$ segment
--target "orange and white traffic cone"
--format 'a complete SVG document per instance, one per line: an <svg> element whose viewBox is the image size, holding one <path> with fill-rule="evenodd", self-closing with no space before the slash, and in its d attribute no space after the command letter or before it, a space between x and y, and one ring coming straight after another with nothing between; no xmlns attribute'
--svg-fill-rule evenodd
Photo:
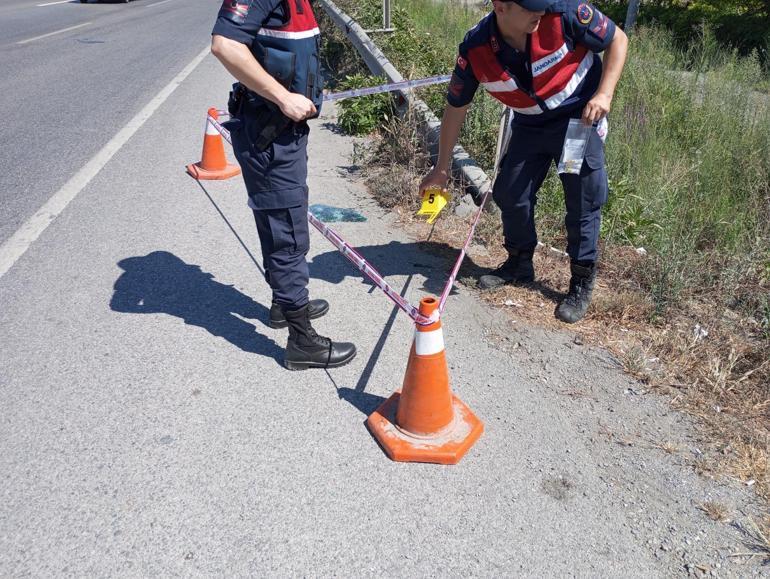
<svg viewBox="0 0 770 579"><path fill-rule="evenodd" d="M239 175L241 171L239 166L227 163L222 136L211 122L209 117L218 120L218 113L216 108L209 108L207 117L201 161L187 166L187 172L193 177L199 180L224 180Z"/></svg>
<svg viewBox="0 0 770 579"><path fill-rule="evenodd" d="M483 433L483 424L461 400L451 393L440 319L431 324L424 326L417 325L404 379L402 390L396 392L368 417L367 424L390 458L396 461L456 464ZM438 307L438 300L433 297L421 299L419 312L428 318Z"/></svg>

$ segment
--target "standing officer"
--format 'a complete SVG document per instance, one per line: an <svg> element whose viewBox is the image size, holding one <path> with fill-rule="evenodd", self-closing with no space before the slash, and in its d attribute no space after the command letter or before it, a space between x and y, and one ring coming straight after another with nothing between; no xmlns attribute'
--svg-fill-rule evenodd
<svg viewBox="0 0 770 579"><path fill-rule="evenodd" d="M575 142L565 138L571 119L581 118L586 125L592 125L584 154L573 171L560 173L566 204L567 251L571 259L571 280L568 294L556 309L556 317L571 324L581 319L588 308L595 279L601 208L607 199L608 186L603 143L606 132L606 118L626 57L627 37L610 19L583 0L493 0L493 11L468 32L459 49L459 54L447 95L448 104L443 116L437 164L421 183L421 191L430 186L447 187L450 156L476 89L480 84L492 95L514 111L510 143L501 164L493 189L493 198L501 210L505 247L509 256L501 266L479 279L482 290L508 283L527 283L534 280L533 254L537 244L534 216L536 195L553 161L558 162ZM606 51L603 64L597 53Z"/></svg>
<svg viewBox="0 0 770 579"><path fill-rule="evenodd" d="M235 156L241 166L261 245L266 280L274 292L269 324L273 327L289 327L289 335L284 362L287 368L297 370L312 367L334 367L344 365L355 357L356 349L353 344L333 341L316 333L309 320L326 314L330 305L324 300L309 300L307 288L309 274L306 256L309 249L307 167L308 119L318 116L322 101L322 80L319 63L319 31L309 0L224 0L212 33L212 52L239 82L234 87L229 106L232 117L229 123Z"/></svg>

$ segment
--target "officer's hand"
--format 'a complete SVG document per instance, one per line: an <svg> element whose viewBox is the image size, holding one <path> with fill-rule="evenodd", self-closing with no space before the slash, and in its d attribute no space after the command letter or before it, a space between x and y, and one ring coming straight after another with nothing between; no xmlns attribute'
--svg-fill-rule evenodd
<svg viewBox="0 0 770 579"><path fill-rule="evenodd" d="M310 117L316 114L317 110L313 102L301 94L295 93L290 93L279 105L282 113L293 121L298 122Z"/></svg>
<svg viewBox="0 0 770 579"><path fill-rule="evenodd" d="M446 170L440 169L436 167L424 178L420 184L418 194L421 196L424 191L429 188L434 187L440 188L441 190L446 192L449 176Z"/></svg>
<svg viewBox="0 0 770 579"><path fill-rule="evenodd" d="M586 105L582 114L582 119L585 124L590 125L600 120L609 113L612 98L606 94L596 93Z"/></svg>

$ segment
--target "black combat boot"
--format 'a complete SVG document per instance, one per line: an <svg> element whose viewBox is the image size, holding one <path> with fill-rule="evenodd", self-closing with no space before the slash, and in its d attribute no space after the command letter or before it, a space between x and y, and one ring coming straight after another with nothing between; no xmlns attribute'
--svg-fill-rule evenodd
<svg viewBox="0 0 770 579"><path fill-rule="evenodd" d="M289 336L285 353L284 365L291 370L302 370L313 367L324 368L341 366L351 361L356 355L355 345L351 343L334 342L330 339L317 334L310 322L309 304L297 310L284 312L289 328Z"/></svg>
<svg viewBox="0 0 770 579"><path fill-rule="evenodd" d="M272 328L277 329L287 327L288 323L280 306L274 302L273 302L270 309L268 326ZM320 299L315 299L308 302L310 320L318 318L326 314L329 309L329 304L326 300Z"/></svg>
<svg viewBox="0 0 770 579"><path fill-rule="evenodd" d="M533 259L534 249L524 250L508 249L509 257L498 268L484 275L479 278L479 288L483 290L491 289L506 284L524 284L534 281L534 272Z"/></svg>
<svg viewBox="0 0 770 579"><path fill-rule="evenodd" d="M583 318L589 306L596 276L596 267L594 262L584 262L580 263L572 262L570 266L571 276L568 296L558 305L556 312L556 317L561 320L567 323L574 323Z"/></svg>

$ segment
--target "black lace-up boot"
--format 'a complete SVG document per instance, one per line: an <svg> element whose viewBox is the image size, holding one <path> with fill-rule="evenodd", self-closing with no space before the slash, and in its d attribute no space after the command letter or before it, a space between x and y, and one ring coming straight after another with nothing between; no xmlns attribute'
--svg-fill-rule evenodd
<svg viewBox="0 0 770 579"><path fill-rule="evenodd" d="M330 339L317 334L310 322L309 304L297 310L283 312L289 328L289 336L286 349L284 364L289 370L302 370L313 367L319 368L338 367L350 362L356 355L355 345L351 343L334 342Z"/></svg>
<svg viewBox="0 0 770 579"><path fill-rule="evenodd" d="M509 257L498 268L484 275L479 278L479 288L483 290L493 289L504 284L524 284L534 281L534 272L533 259L534 249L524 250L516 250L508 249Z"/></svg>
<svg viewBox="0 0 770 579"><path fill-rule="evenodd" d="M287 322L282 309L278 304L272 303L269 314L269 326L275 329L284 328L288 326ZM318 318L326 314L329 309L329 304L326 300L320 299L309 300L308 306L309 310L309 316L311 320Z"/></svg>
<svg viewBox="0 0 770 579"><path fill-rule="evenodd" d="M571 272L571 277L568 295L565 298L559 305L556 311L556 317L561 320L567 323L574 323L583 318L589 306L596 276L596 267L594 262L585 262L577 263L573 262L570 266Z"/></svg>

